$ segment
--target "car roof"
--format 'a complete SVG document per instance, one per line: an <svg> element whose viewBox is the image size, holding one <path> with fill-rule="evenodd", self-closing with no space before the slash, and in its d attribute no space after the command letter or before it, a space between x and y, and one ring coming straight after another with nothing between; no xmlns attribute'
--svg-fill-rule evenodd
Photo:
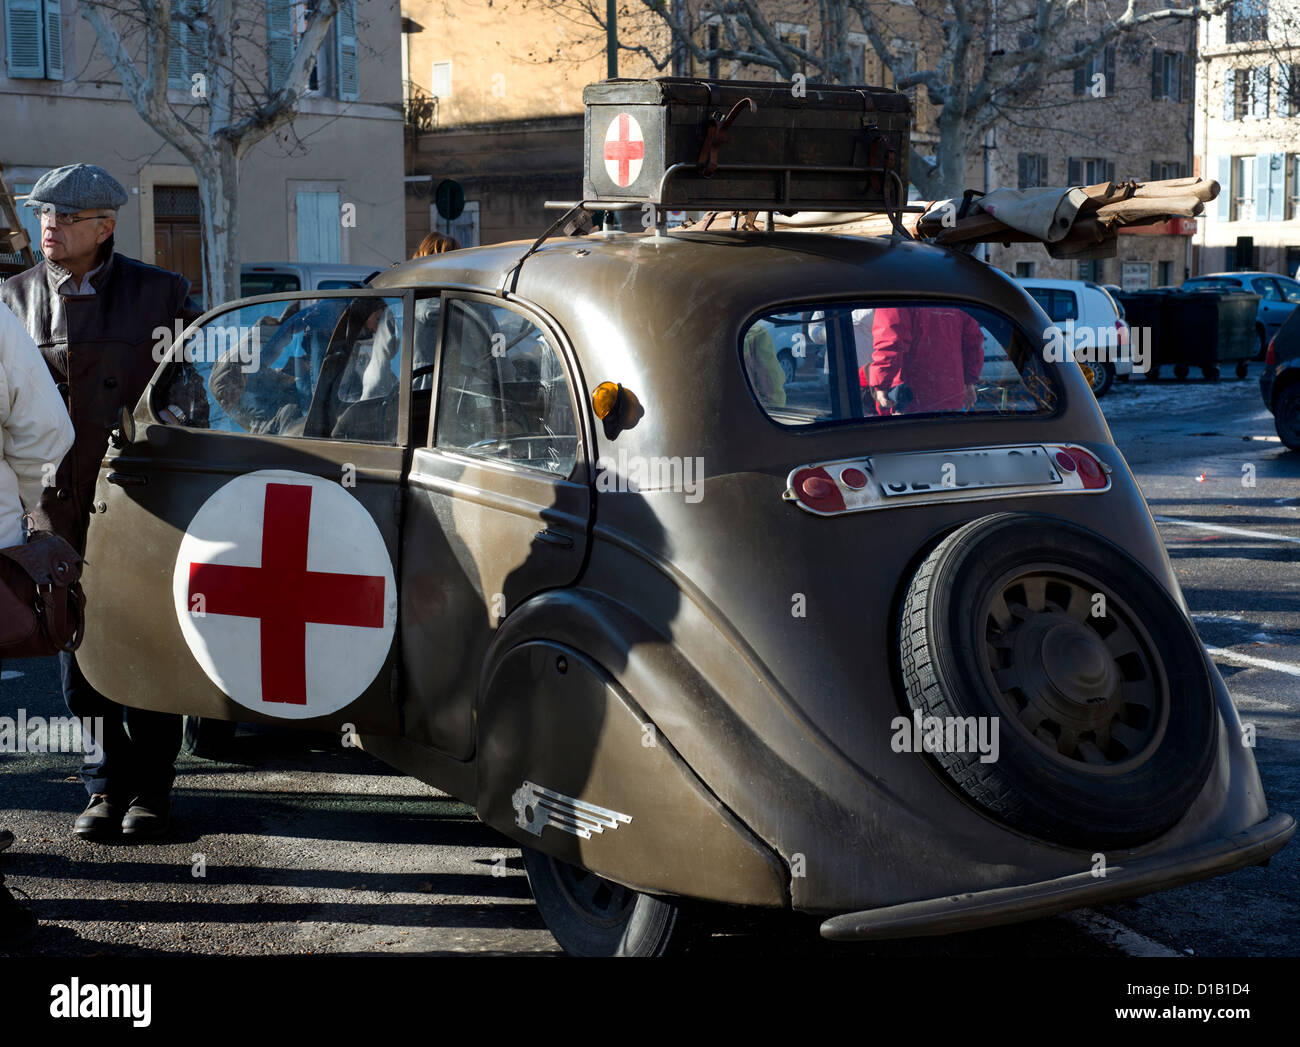
<svg viewBox="0 0 1300 1047"><path fill-rule="evenodd" d="M378 272L381 267L353 264L286 261L255 261L241 263L241 271L311 271L321 275L332 275L349 276Z"/></svg>
<svg viewBox="0 0 1300 1047"><path fill-rule="evenodd" d="M960 252L908 240L789 231L765 232L673 230L665 237L639 233L603 233L547 241L520 266L515 293L551 312L571 312L579 302L587 310L602 300L620 315L639 301L651 309L672 302L676 313L730 306L729 313L752 312L773 303L895 293L909 297L954 297L1006 310L1025 303L1009 276ZM494 292L528 251L530 241L518 241L433 255L402 263L378 275L370 285L377 288L433 285L483 289ZM588 288L589 296L574 295L576 288ZM611 291L601 298L602 286Z"/></svg>
<svg viewBox="0 0 1300 1047"><path fill-rule="evenodd" d="M1202 274L1189 278L1188 282L1194 280L1221 279L1243 279L1259 277L1279 277L1290 279L1286 274L1282 274L1260 271L1237 271L1228 273Z"/></svg>

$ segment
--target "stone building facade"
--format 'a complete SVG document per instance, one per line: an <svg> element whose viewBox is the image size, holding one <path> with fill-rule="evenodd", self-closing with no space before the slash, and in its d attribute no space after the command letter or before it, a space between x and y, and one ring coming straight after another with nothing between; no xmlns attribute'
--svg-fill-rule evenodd
<svg viewBox="0 0 1300 1047"><path fill-rule="evenodd" d="M243 164L239 205L242 260L333 261L383 267L404 257L399 9L395 0L343 0L346 22L336 21L319 56L312 90L302 99L290 132L267 138L253 148ZM6 59L0 68L0 159L11 191L22 194L48 169L78 161L99 163L125 186L130 197L119 213L114 242L124 254L183 272L199 292L202 284L197 183L192 166L143 121L126 98L117 75L104 56L93 29L70 0L6 0L0 12L0 42ZM291 0L236 0L247 12L251 53L264 57L269 43L291 56L296 10ZM174 56L169 99L180 112L194 102L189 77L202 71L201 59ZM341 221L342 205L355 205L355 223ZM202 12L204 0L193 0L194 10Z"/></svg>
<svg viewBox="0 0 1300 1047"><path fill-rule="evenodd" d="M1300 4L1295 0L1248 0L1237 3L1202 27L1197 97L1195 139L1200 168L1222 184L1222 195L1210 208L1196 241L1200 272L1258 269L1295 276L1300 269Z"/></svg>

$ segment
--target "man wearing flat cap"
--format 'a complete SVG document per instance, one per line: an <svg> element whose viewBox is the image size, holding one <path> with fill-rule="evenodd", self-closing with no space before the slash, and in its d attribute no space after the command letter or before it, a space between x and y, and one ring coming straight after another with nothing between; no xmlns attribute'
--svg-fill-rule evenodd
<svg viewBox="0 0 1300 1047"><path fill-rule="evenodd" d="M157 367L155 329L188 318L184 306L189 287L186 278L113 252L116 211L128 200L122 185L100 166L80 163L51 170L36 183L25 201L40 215L43 262L0 283L0 299L16 313L40 348L71 416L76 438L33 514L38 527L55 531L83 552L99 467L122 406L134 407ZM153 837L166 832L170 817L170 794L182 733L180 716L121 707L91 688L70 653L59 655L64 699L76 717L104 717L103 759L80 770L91 800L74 824L74 832L85 837Z"/></svg>

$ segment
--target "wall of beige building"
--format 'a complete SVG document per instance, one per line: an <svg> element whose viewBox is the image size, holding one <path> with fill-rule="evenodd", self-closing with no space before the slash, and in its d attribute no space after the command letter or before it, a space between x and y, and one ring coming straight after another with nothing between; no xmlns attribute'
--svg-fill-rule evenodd
<svg viewBox="0 0 1300 1047"><path fill-rule="evenodd" d="M255 146L242 164L240 206L241 257L246 260L293 260L297 252L294 205L297 188L338 189L342 203L355 204L355 225L341 226L341 261L383 267L404 257L403 126L400 110L401 84L397 62L401 41L396 4L390 0L359 0L358 17L365 15L358 70L360 101L352 103L317 97L304 98L290 135L269 138ZM137 115L103 56L89 24L64 11L65 80L10 78L0 61L0 160L11 183L29 182L50 168L79 161L100 163L125 186L130 198L119 214L115 242L121 252L154 263L153 188L197 184L192 167ZM0 55L4 47L5 20L0 17ZM185 93L172 91L173 103L185 101Z"/></svg>
<svg viewBox="0 0 1300 1047"><path fill-rule="evenodd" d="M1145 180L1168 171L1153 171L1153 164L1178 165L1182 174L1193 173L1193 77L1194 29L1189 23L1173 24L1119 41L1114 49L1114 79L1098 95L1089 81L1082 95L1076 94L1074 73L1057 78L1026 108L1009 115L994 129L989 176L990 188L1020 185L1022 155L1045 164L1044 185L1069 185L1073 177L1081 184L1105 180L1106 174L1092 179L1081 161L1102 160L1113 167L1113 178ZM1120 234L1115 256L1082 265L1076 260L1054 260L1041 245L992 246L989 260L1009 273L1056 279L1088 279L1135 289L1140 286L1180 285L1191 267L1190 236L1164 233L1158 235ZM1184 55L1178 98L1152 98L1156 52Z"/></svg>
<svg viewBox="0 0 1300 1047"><path fill-rule="evenodd" d="M1252 268L1295 275L1300 267L1300 98L1285 98L1288 81L1284 68L1293 65L1294 93L1300 86L1300 3L1269 3L1267 39L1229 41L1226 17L1212 19L1201 31L1201 60L1198 71L1195 141L1201 170L1222 183L1222 198L1209 206L1196 240L1201 272L1213 272L1236 268ZM1253 262L1237 254L1238 240L1244 237L1253 241ZM1269 161L1281 169L1262 179L1261 168Z"/></svg>

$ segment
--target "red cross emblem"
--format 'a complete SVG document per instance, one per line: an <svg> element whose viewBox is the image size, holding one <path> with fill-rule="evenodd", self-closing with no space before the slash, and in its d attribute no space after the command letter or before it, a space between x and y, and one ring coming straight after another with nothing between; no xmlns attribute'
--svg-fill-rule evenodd
<svg viewBox="0 0 1300 1047"><path fill-rule="evenodd" d="M259 620L261 702L304 706L308 705L307 628L308 623L383 630L386 624L387 580L383 575L337 573L308 570L308 550L314 488L309 484L266 482L264 492L260 567L193 561L188 563L187 607L202 607L202 615L235 616ZM367 513L353 502L373 528ZM330 525L343 523L330 515Z"/></svg>
<svg viewBox="0 0 1300 1047"><path fill-rule="evenodd" d="M607 174L619 187L626 187L635 181L639 174L645 153L644 139L638 123L630 114L621 113L610 123L606 134L603 153Z"/></svg>
<svg viewBox="0 0 1300 1047"><path fill-rule="evenodd" d="M172 592L181 632L198 666L226 697L251 710L286 719L314 719L345 709L369 690L388 664L397 622L397 587L388 543L366 501L330 479L287 470L260 470L236 476L217 488L190 519L175 559Z"/></svg>

